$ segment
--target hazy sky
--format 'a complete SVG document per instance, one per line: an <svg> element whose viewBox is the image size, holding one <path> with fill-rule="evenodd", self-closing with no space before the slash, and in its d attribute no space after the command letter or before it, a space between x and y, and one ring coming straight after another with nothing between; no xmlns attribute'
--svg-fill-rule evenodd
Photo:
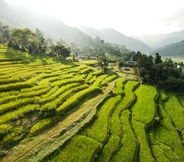
<svg viewBox="0 0 184 162"><path fill-rule="evenodd" d="M184 0L5 0L6 2L10 2L24 5L33 9L43 14L55 15L56 17L60 19L66 24L71 26L82 25L93 27L96 29L107 28L113 28L125 34L130 35L134 35L140 33L150 34L161 33L166 33L180 30L184 29Z"/></svg>

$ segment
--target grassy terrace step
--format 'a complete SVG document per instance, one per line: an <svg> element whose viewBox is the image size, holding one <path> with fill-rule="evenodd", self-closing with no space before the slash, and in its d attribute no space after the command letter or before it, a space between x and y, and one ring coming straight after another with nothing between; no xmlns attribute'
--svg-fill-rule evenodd
<svg viewBox="0 0 184 162"><path fill-rule="evenodd" d="M152 156L152 151L149 145L148 139L147 136L145 129L145 124L142 123L138 121L134 120L132 122L133 128L135 132L138 139L140 145L139 156L139 161L142 162L154 162L155 160L153 154Z"/></svg>
<svg viewBox="0 0 184 162"><path fill-rule="evenodd" d="M99 87L102 81L107 77L109 76L107 75L103 75L99 76L93 83L94 88L95 87Z"/></svg>
<svg viewBox="0 0 184 162"><path fill-rule="evenodd" d="M22 106L32 103L32 104L36 103L39 99L36 97L31 97L29 98L22 98L18 100L13 100L7 103L3 104L1 104L0 111L0 113L1 115L5 113L6 112L11 111Z"/></svg>
<svg viewBox="0 0 184 162"><path fill-rule="evenodd" d="M125 90L124 88L125 95L124 97L117 106L117 107L114 111L111 117L110 122L110 131L111 133L120 137L122 136L122 134L121 127L122 127L120 118L122 110L126 109L129 104L133 101L134 97L132 90L134 89L132 88L138 84L138 82L134 81L128 81L125 85Z"/></svg>
<svg viewBox="0 0 184 162"><path fill-rule="evenodd" d="M121 140L119 136L114 135L110 135L107 142L99 154L98 158L96 160L97 162L101 162L105 161L103 162L107 161L111 161L111 159L113 155L116 151L118 147Z"/></svg>
<svg viewBox="0 0 184 162"><path fill-rule="evenodd" d="M51 89L50 88L50 93L42 95L40 100L39 101L40 104L42 105L48 102L50 102L60 96L65 92L68 90L70 90L70 89L80 85L80 83L76 82L77 83L73 83L64 85L61 87L56 86Z"/></svg>
<svg viewBox="0 0 184 162"><path fill-rule="evenodd" d="M119 94L122 95L123 93L123 88L126 81L126 78L120 78L116 83L114 90L114 92L117 96Z"/></svg>
<svg viewBox="0 0 184 162"><path fill-rule="evenodd" d="M133 120L136 120L141 122L147 125L148 124L154 119L155 115L156 112L154 99L157 93L156 88L153 86L145 85L141 84L135 92L135 93L137 96L137 101L135 105L133 106L132 111L132 116Z"/></svg>
<svg viewBox="0 0 184 162"><path fill-rule="evenodd" d="M52 83L51 82L51 87L58 86L62 86L66 84L78 82L82 82L80 83L84 82L84 79L80 77L76 78L73 78L64 80L56 81Z"/></svg>
<svg viewBox="0 0 184 162"><path fill-rule="evenodd" d="M184 96L178 95L180 96L177 96L178 99L182 106L184 107Z"/></svg>
<svg viewBox="0 0 184 162"><path fill-rule="evenodd" d="M86 135L86 136L94 139L102 143L106 140L109 130L109 124L108 126L109 121L109 117L114 108L115 104L119 101L121 97L120 96L116 96L109 99L104 103L100 109L98 115L98 117L93 124L88 127L88 128L83 130L82 133L82 135ZM99 132L98 134L95 132Z"/></svg>
<svg viewBox="0 0 184 162"><path fill-rule="evenodd" d="M121 115L122 129L122 134L123 136L121 141L122 145L120 149L117 153L113 158L112 161L116 162L120 162L124 161L126 162L133 161L133 160L135 156L136 151L137 143L136 139L134 135L130 121L130 115L131 115L129 111L128 110L124 110Z"/></svg>
<svg viewBox="0 0 184 162"><path fill-rule="evenodd" d="M102 74L103 74L102 71L103 70L100 70L96 71L89 73L86 79L86 81L90 81L93 77L95 78Z"/></svg>
<svg viewBox="0 0 184 162"><path fill-rule="evenodd" d="M86 88L88 88L88 86L89 85L85 84L79 86L79 84L75 83L74 84L70 84L66 86L64 86L61 88L60 88L54 93L50 96L39 101L41 105L41 110L45 111L52 110L53 110L59 107L62 103L63 102L70 96L73 94Z"/></svg>
<svg viewBox="0 0 184 162"><path fill-rule="evenodd" d="M105 98L108 93L112 90L114 84L112 81L106 89L105 89L103 95L102 93L95 97L87 101L81 105L79 109L78 109L70 115L66 116L65 120L63 120L59 122L53 127L37 135L36 138L32 138L30 141L27 139L19 144L13 149L10 152L9 156L4 157L1 162L14 161L34 161L34 162L43 160L44 159L46 158L55 151L58 152L64 143L73 136L82 128L84 127L84 125L92 120L97 112L97 105ZM60 133L64 131L64 132L67 132L63 134ZM85 114L90 114L86 116ZM82 118L83 120L80 119Z"/></svg>
<svg viewBox="0 0 184 162"><path fill-rule="evenodd" d="M106 152L107 149L102 151L102 153L99 157L101 158L102 155L103 159L105 158L104 155L108 154L106 161L109 158L114 159L113 155L121 155L122 151L124 150L123 146L125 145L124 142L124 138L122 138L122 136L124 137L124 135L122 131L122 128L124 128L122 120L120 119L121 113L127 106L129 104L133 101L134 97L133 92L132 92L134 87L138 84L138 82L132 81L128 81L125 85L125 92L127 92L127 93L120 103L117 105L116 109L115 109L110 117L110 134L115 137L116 135L116 138L112 138L115 140L116 139L113 144L111 143L112 144L108 143L112 141L113 140L109 140L105 146L104 149L109 147L111 146L109 145L113 145L113 148L117 147L115 148L117 149L113 150L110 148L109 148L109 152ZM122 157L117 156L116 159L121 161ZM136 147L132 147L135 149L136 149ZM134 150L133 154L133 156L135 152ZM111 149L111 154L110 152ZM119 86L121 86L120 84ZM133 132L132 133L133 135ZM134 139L135 141L135 138Z"/></svg>
<svg viewBox="0 0 184 162"><path fill-rule="evenodd" d="M155 102L154 100L157 93L156 88L152 86L147 85L143 85L141 84L136 90L135 92L137 96L137 100L136 104L133 105L132 112L132 123L133 129L138 139L138 141L140 145L139 155L139 159L141 162L144 161L155 161L153 154L152 156L152 151L149 146L149 143L146 131L146 126L152 122L155 116L156 112Z"/></svg>
<svg viewBox="0 0 184 162"><path fill-rule="evenodd" d="M92 161L92 159L94 152L91 151L94 150L98 150L101 146L101 144L95 140L92 139L88 137L80 135L78 135L73 138L72 138L70 143L67 145L66 146L63 151L61 151L59 155L55 157L51 160L48 160L48 162L75 162L73 161L82 162L88 162Z"/></svg>
<svg viewBox="0 0 184 162"><path fill-rule="evenodd" d="M175 127L180 130L183 130L184 128L184 109L178 101L177 96L176 98L175 94L171 93L168 93L169 100L164 104L164 107L166 111L169 115L174 123L174 127Z"/></svg>
<svg viewBox="0 0 184 162"><path fill-rule="evenodd" d="M160 93L160 99L157 101L159 101L158 112L160 115L162 119L156 127L152 128L152 129L149 133L149 137L151 145L152 150L155 158L157 161L183 161L184 157L184 148L182 144L181 137L173 125L173 121L165 110L164 107L165 102L167 102L169 98L168 97L165 93L164 91L158 91L162 93Z"/></svg>
<svg viewBox="0 0 184 162"><path fill-rule="evenodd" d="M26 114L33 111L39 110L40 106L37 104L33 105L35 104L28 104L25 106L19 107L17 110L11 111L0 116L0 124L6 123L7 122L13 119L19 119L17 118L22 117Z"/></svg>
<svg viewBox="0 0 184 162"><path fill-rule="evenodd" d="M65 160L59 158L63 157L67 157L69 152L74 149L75 150L75 154L70 154L70 157L66 160L69 162L74 160L72 159L77 159L78 162L78 155L82 153L80 152L83 151L82 155L79 160L80 161L89 161L93 160L94 156L102 146L102 145L105 139L106 140L108 132L108 117L113 109L113 105L109 103L111 103L113 102L114 104L119 101L120 97L121 96L119 96L108 99L105 103L104 103L100 109L98 114L98 118L94 121L93 125L88 127L82 131L79 135L73 137L69 144L60 151L59 155L52 159L51 161L57 161L57 159L61 159L59 160L63 161ZM80 149L76 149L80 146L79 145L83 148L85 148L85 151ZM91 143L89 146L89 143L85 141L88 139L92 142ZM80 140L80 144L75 142L76 140ZM106 109L106 115L103 115L103 111L105 112ZM100 132L97 134L96 132ZM100 122L103 121L103 123ZM101 131L101 134L99 134L100 133ZM95 136L96 134L96 138Z"/></svg>
<svg viewBox="0 0 184 162"><path fill-rule="evenodd" d="M91 95L92 98L92 96L97 94L103 91L99 88L95 87L91 87L83 90L82 90L74 95L74 96L70 98L66 101L60 106L57 108L57 112L61 113L61 112L74 106L82 100L83 100L86 95L88 99Z"/></svg>
<svg viewBox="0 0 184 162"><path fill-rule="evenodd" d="M116 79L117 78L119 77L116 75L111 75L113 76L106 77L101 83L102 86L106 85L110 82Z"/></svg>
<svg viewBox="0 0 184 162"><path fill-rule="evenodd" d="M18 82L16 83L4 84L0 86L0 92L7 91L15 90L19 90L23 88L27 88L32 86L30 83L26 82Z"/></svg>
<svg viewBox="0 0 184 162"><path fill-rule="evenodd" d="M184 153L184 148L182 145L182 143L178 134L175 128L173 127L172 122L172 121L169 116L164 109L163 105L159 104L158 109L160 116L161 114L162 119L157 127L153 129L149 132L149 136L151 145L150 145L153 151L154 156L156 160L161 162L164 161L184 161L184 156L183 151Z"/></svg>
<svg viewBox="0 0 184 162"><path fill-rule="evenodd" d="M30 134L34 134L38 132L51 125L52 124L54 124L58 119L59 121L60 116L52 116L50 117L49 117L42 119L38 121L33 125L29 131Z"/></svg>

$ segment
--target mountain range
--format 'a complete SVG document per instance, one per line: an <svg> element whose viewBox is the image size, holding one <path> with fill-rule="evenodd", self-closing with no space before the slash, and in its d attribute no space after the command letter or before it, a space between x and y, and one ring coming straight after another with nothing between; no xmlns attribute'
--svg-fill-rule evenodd
<svg viewBox="0 0 184 162"><path fill-rule="evenodd" d="M134 51L138 51L149 52L151 51L151 48L147 45L141 41L133 38L131 37L126 36L123 34L115 30L116 29L109 28L98 30L95 29L91 27L79 26L78 28L86 34L94 38L97 36L104 40L104 41L112 43L121 44L125 45L128 49L130 49Z"/></svg>
<svg viewBox="0 0 184 162"><path fill-rule="evenodd" d="M165 45L178 42L184 40L184 30L167 34L144 35L144 34L132 37L124 35L124 34L111 28L97 30L91 27L82 26L74 27L69 26L64 23L60 20L52 16L41 15L21 6L16 5L12 3L8 2L8 5L4 0L0 0L0 21L5 24L9 25L13 27L24 28L29 28L35 32L36 28L37 28L43 32L46 38L51 38L55 42L62 40L69 44L72 42L76 42L80 46L89 46L93 45L93 38L98 36L106 42L124 45L129 49L136 52L139 51L145 53L150 53L154 49L160 48Z"/></svg>
<svg viewBox="0 0 184 162"><path fill-rule="evenodd" d="M21 6L17 6L13 4L7 4L4 0L0 0L0 19L2 22L7 24L13 27L21 27L19 28L27 27L33 30L37 30L35 29L38 28L43 32L45 37L47 37L51 38L55 42L59 41L61 39L65 41L67 43L75 42L80 46L84 46L89 45L89 46L93 43L92 38L94 38L97 36L104 40L106 42L119 44L124 45L129 49L134 51L138 51L147 52L151 51L151 48L147 45L141 41L133 38L132 37L128 37L121 33L113 29L108 29L96 30L92 28L84 27L87 29L82 30L82 28L79 28L68 26L65 24L60 20L52 16L47 16L39 15ZM6 17L4 16L2 15L6 15Z"/></svg>
<svg viewBox="0 0 184 162"><path fill-rule="evenodd" d="M176 56L182 58L180 57L184 58L184 40L183 40L180 42L174 43L163 46L163 47L153 51L152 54L159 53L160 55L169 57Z"/></svg>
<svg viewBox="0 0 184 162"><path fill-rule="evenodd" d="M166 45L182 41L183 39L184 41L184 29L180 31L179 31L166 34L162 34L148 35L142 34L138 36L137 35L137 39L139 39L145 42L153 49L157 49Z"/></svg>

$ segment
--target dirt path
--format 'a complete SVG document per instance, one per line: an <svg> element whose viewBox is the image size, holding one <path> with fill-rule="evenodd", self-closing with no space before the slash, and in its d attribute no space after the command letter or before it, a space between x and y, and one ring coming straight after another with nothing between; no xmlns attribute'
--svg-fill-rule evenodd
<svg viewBox="0 0 184 162"><path fill-rule="evenodd" d="M96 105L99 104L100 100L106 96L113 88L116 80L110 83L109 83L108 87L103 91L103 94L101 94L83 103L76 111L69 115L63 120L59 122L53 127L52 128L45 131L36 136L31 137L31 139L26 141L26 140L23 141L11 150L9 152L3 159L0 160L3 162L7 162L20 161L25 157L35 152L41 147L43 146L43 144L49 143L49 141L57 140L57 136L59 137L60 132L65 129L72 125L72 123L75 123L82 118L82 116L88 112L92 109L95 108Z"/></svg>

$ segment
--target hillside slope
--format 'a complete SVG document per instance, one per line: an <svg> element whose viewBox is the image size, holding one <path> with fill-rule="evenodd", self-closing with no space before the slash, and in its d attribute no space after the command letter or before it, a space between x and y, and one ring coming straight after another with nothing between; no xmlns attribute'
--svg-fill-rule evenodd
<svg viewBox="0 0 184 162"><path fill-rule="evenodd" d="M139 39L145 42L151 47L154 49L160 48L166 45L179 42L183 40L184 38L184 28L183 30L170 33L166 34L158 34L150 35L140 34L138 37L137 35L138 39Z"/></svg>
<svg viewBox="0 0 184 162"><path fill-rule="evenodd" d="M94 38L97 36L101 38L102 39L107 42L119 44L124 45L129 49L138 52L136 51L149 52L151 51L151 48L149 46L142 42L138 40L131 37L128 37L121 33L115 30L110 28L98 30L95 30L94 28L82 26L77 27L86 34L89 35Z"/></svg>
<svg viewBox="0 0 184 162"><path fill-rule="evenodd" d="M120 77L110 69L107 74L100 70L86 65L35 54L13 50L5 45L0 45L0 101L1 105L0 110L0 161L5 162L21 161L32 162L44 161L48 162L63 161L72 162L77 159L77 162L106 161L113 161L117 162L126 161L163 161L184 161L184 147L182 143L184 140L184 125L183 121L184 111L183 107L184 103L183 93L178 94L173 92L166 94L163 90L159 90L154 86L142 84L135 80L130 80L130 78L135 79L135 76L130 73L119 73Z"/></svg>
<svg viewBox="0 0 184 162"><path fill-rule="evenodd" d="M184 57L184 39L183 41L175 43L173 43L168 45L162 46L164 47L157 49L159 50L155 50L154 52L151 53L158 53L162 56L169 56L180 57Z"/></svg>
<svg viewBox="0 0 184 162"><path fill-rule="evenodd" d="M25 28L29 26L31 27L31 23L30 25L29 22L21 18L21 16L8 5L4 0L0 0L0 21L4 24L6 24L12 27L16 27Z"/></svg>

